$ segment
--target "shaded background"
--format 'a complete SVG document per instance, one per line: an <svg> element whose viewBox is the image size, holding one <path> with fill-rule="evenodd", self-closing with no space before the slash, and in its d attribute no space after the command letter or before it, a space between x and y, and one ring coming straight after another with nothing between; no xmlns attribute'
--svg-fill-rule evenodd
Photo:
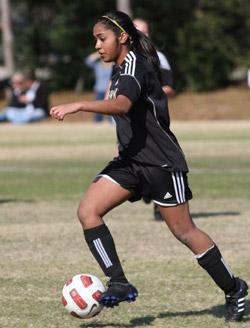
<svg viewBox="0 0 250 328"><path fill-rule="evenodd" d="M130 4L133 17L141 17L149 21L151 25L151 35L158 49L166 54L174 72L175 89L179 92L185 90L202 91L220 88L246 80L247 70L250 65L250 0L153 0L132 0ZM94 41L92 35L92 27L97 17L112 9L116 9L117 3L113 0L100 1L96 0L77 0L71 1L61 0L36 2L31 0L11 0L11 20L14 38L14 55L16 68L34 68L40 77L47 80L51 90L75 89L77 84L84 85L85 90L92 88L93 77L83 63L83 58L94 50Z"/></svg>

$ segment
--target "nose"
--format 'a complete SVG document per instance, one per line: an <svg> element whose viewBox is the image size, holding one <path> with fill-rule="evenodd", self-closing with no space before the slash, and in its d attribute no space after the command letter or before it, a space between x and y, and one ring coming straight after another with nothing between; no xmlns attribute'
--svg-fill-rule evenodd
<svg viewBox="0 0 250 328"><path fill-rule="evenodd" d="M95 47L96 51L97 50L101 48L100 41L101 40L96 40Z"/></svg>

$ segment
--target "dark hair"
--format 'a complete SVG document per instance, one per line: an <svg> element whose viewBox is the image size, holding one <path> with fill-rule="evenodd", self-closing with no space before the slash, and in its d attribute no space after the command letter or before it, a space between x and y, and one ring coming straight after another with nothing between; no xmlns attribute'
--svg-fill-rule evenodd
<svg viewBox="0 0 250 328"><path fill-rule="evenodd" d="M112 30L118 37L124 29L129 36L129 46L131 50L134 50L144 57L148 63L152 66L156 72L158 78L161 82L160 64L156 49L152 41L145 35L141 31L137 30L130 17L126 13L119 11L111 11L102 16L97 19L97 22L100 22L108 28Z"/></svg>

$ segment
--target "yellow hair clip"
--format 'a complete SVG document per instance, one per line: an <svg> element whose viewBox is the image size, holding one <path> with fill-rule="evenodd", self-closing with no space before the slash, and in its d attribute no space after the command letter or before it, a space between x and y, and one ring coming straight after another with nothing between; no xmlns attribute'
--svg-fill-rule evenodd
<svg viewBox="0 0 250 328"><path fill-rule="evenodd" d="M111 18L107 16L102 16L103 18L107 18L109 20L114 24L122 31L126 33L128 33L126 31L118 22Z"/></svg>

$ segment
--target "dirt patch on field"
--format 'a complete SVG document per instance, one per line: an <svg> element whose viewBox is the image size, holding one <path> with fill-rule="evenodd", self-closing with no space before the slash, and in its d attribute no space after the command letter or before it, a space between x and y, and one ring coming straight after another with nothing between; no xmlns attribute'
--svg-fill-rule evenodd
<svg viewBox="0 0 250 328"><path fill-rule="evenodd" d="M186 92L182 93L170 99L169 100L169 107L171 118L175 120L241 120L250 119L250 89L245 86L240 86L238 87L231 87L221 90L210 92L200 92L202 93ZM88 100L94 99L94 96L92 92L76 93L73 91L62 91L51 94L51 106L71 102L83 100L83 99ZM78 113L67 118L65 120L70 122L89 121L93 120L93 114L89 113ZM3 107L5 102L1 100L0 104L1 108Z"/></svg>
<svg viewBox="0 0 250 328"><path fill-rule="evenodd" d="M208 93L195 93L187 92L169 100L169 106L172 119L181 120L235 120L235 119L239 120L250 119L250 89L244 87L232 88L233 87Z"/></svg>
<svg viewBox="0 0 250 328"><path fill-rule="evenodd" d="M186 92L182 93L170 99L169 100L169 107L171 118L175 120L241 120L250 119L250 89L245 86L239 87L232 87L211 92L200 92L202 93ZM83 99L93 99L93 94L91 93L79 94L77 95L71 92L53 94L51 99L52 104L56 104ZM80 113L66 119L69 121L90 120L93 118L92 114L86 113Z"/></svg>

